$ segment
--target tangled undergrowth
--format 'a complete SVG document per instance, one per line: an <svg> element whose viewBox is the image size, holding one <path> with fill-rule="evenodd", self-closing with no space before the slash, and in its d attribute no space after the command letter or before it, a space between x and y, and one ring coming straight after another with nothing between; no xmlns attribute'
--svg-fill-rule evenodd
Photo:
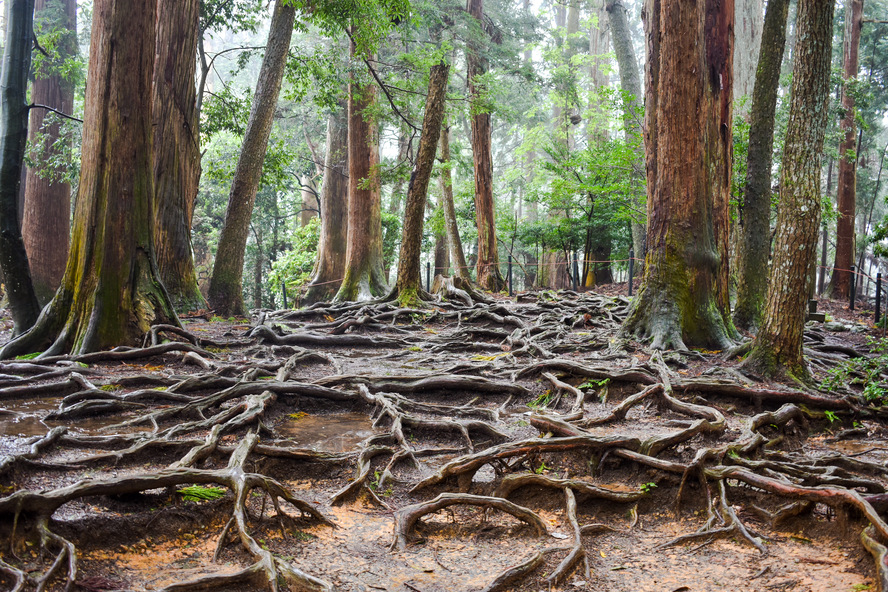
<svg viewBox="0 0 888 592"><path fill-rule="evenodd" d="M853 348L812 327L806 334L808 358L825 382L822 389L801 390L761 382L740 373L718 352L655 352L616 337L628 300L565 292L556 300L524 294L517 302L484 302L470 306L441 303L431 310L400 309L390 304L317 305L307 310L264 312L248 324L221 325L198 322L153 328L144 347L77 356L8 361L0 365L0 447L0 588L12 590L421 590L660 589L689 580L699 589L724 589L719 577L746 578L731 589L803 589L787 575L794 561L825 568L823 573L850 588L888 590L888 527L882 514L888 507L884 396L886 373L884 342ZM711 575L725 549L745 562ZM793 555L794 544L811 545L813 554Z"/></svg>

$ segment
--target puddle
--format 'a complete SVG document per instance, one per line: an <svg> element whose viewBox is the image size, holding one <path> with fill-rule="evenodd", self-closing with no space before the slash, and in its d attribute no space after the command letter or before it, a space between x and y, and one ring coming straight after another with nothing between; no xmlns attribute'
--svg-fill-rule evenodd
<svg viewBox="0 0 888 592"><path fill-rule="evenodd" d="M53 397L44 399L8 402L1 408L10 414L0 414L0 436L11 436L28 437L45 435L51 428L63 425L68 426L71 432L92 435L107 435L130 434L151 431L149 427L123 427L108 431L102 428L120 423L123 419L118 415L80 418L73 420L60 420L56 421L43 419L49 412L57 410L61 401L61 397Z"/></svg>
<svg viewBox="0 0 888 592"><path fill-rule="evenodd" d="M347 413L334 415L306 415L296 419L287 418L280 424L276 426L276 430L281 437L290 440L294 446L329 452L346 452L354 450L360 442L378 432L373 429L371 419L365 413Z"/></svg>

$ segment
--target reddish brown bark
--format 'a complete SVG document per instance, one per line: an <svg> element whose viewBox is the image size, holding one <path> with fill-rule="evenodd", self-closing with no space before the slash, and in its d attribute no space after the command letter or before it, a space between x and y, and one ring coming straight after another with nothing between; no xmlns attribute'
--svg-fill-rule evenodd
<svg viewBox="0 0 888 592"><path fill-rule="evenodd" d="M318 257L311 280L302 299L303 304L309 304L330 299L337 293L345 272L348 223L348 106L346 101L341 101L339 107L329 116L328 121L321 205L321 230L318 248Z"/></svg>
<svg viewBox="0 0 888 592"><path fill-rule="evenodd" d="M471 135L473 158L475 193L475 209L478 237L477 282L483 289L496 292L505 289L505 282L500 272L495 225L495 206L493 192L491 146L491 132L490 113L485 111L481 101L486 91L477 79L487 71L487 64L476 44L470 44L467 52L469 93L472 104ZM468 0L467 9L470 15L476 19L480 30L483 19L483 0Z"/></svg>
<svg viewBox="0 0 888 592"><path fill-rule="evenodd" d="M850 89L857 76L859 63L859 48L863 11L863 0L847 0L843 49L843 74L845 81L842 93L842 108L845 114L840 124L841 129L844 133L839 149L839 160L837 198L838 214L836 236L836 248L833 272L831 282L831 290L834 297L849 298L851 281L850 267L854 264L856 201L857 136L855 121L855 99Z"/></svg>
<svg viewBox="0 0 888 592"><path fill-rule="evenodd" d="M29 167L25 187L22 233L29 261L34 291L41 305L45 305L52 297L60 284L64 272L68 254L70 229L71 188L69 184L52 178L41 178ZM64 80L58 71L58 64L51 64L49 73L36 72L31 88L31 103L51 107L63 113L73 114L74 82ZM52 28L63 27L69 31L59 46L61 59L76 56L76 0L36 0L35 15L36 20L46 19L45 26ZM59 151L55 145L60 136L60 124L44 126L44 120L49 113L42 109L33 109L30 114L29 131L29 142L33 147L40 141L42 157L46 160L59 155Z"/></svg>
<svg viewBox="0 0 888 592"><path fill-rule="evenodd" d="M388 290L383 263L381 213L381 196L378 172L379 160L379 145L378 125L371 114L376 103L377 89L372 85L361 86L353 79L349 85L348 114L349 118L348 139L348 163L349 171L348 194L348 241L346 255L346 268L343 280L334 300L339 301L364 301L384 296ZM353 57L356 49L353 40L351 50Z"/></svg>
<svg viewBox="0 0 888 592"><path fill-rule="evenodd" d="M191 226L201 170L197 123L195 79L199 0L157 0L157 48L153 89L154 128L154 160L157 263L162 280L176 308L183 311L204 308L205 302L198 288L191 238Z"/></svg>
<svg viewBox="0 0 888 592"><path fill-rule="evenodd" d="M746 363L751 369L766 375L785 375L803 380L809 376L802 352L804 326L808 294L802 287L806 286L810 267L815 262L821 209L820 200L820 161L826 127L834 1L824 0L799 0L797 35L799 41L795 49L790 109L781 174L781 197L764 320Z"/></svg>
<svg viewBox="0 0 888 592"><path fill-rule="evenodd" d="M728 314L727 264L728 199L731 173L732 41L733 2L712 0L695 4L648 0L645 10L649 51L646 141L648 169L648 216L647 251L644 281L623 330L651 339L655 348L683 348L688 345L719 348L727 346L733 333Z"/></svg>

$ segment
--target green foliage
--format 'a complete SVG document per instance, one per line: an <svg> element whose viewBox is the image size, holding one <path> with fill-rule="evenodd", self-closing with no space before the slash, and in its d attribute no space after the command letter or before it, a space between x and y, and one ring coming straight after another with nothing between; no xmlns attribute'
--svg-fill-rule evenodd
<svg viewBox="0 0 888 592"><path fill-rule="evenodd" d="M834 391L846 385L856 385L861 387L861 396L868 402L880 406L885 404L888 397L888 382L882 378L882 374L888 365L888 338L868 338L869 348L872 355L852 359L831 370L829 376L823 382L821 387L829 391Z"/></svg>
<svg viewBox="0 0 888 592"><path fill-rule="evenodd" d="M546 391L538 396L532 401L526 405L530 408L535 409L545 408L555 398L550 390L546 390Z"/></svg>
<svg viewBox="0 0 888 592"><path fill-rule="evenodd" d="M652 493L653 489L657 488L657 484L653 482L648 482L641 485L641 491L646 494Z"/></svg>
<svg viewBox="0 0 888 592"><path fill-rule="evenodd" d="M194 485L179 489L177 493L181 496L184 501L198 502L215 500L224 496L227 490L223 488Z"/></svg>
<svg viewBox="0 0 888 592"><path fill-rule="evenodd" d="M16 356L15 360L31 360L36 358L44 352L35 352L33 353Z"/></svg>
<svg viewBox="0 0 888 592"><path fill-rule="evenodd" d="M268 276L268 284L273 293L281 292L281 286L286 285L288 293L302 286L310 279L317 253L317 248L320 235L320 219L312 218L306 226L298 226L291 234L291 247L282 253L272 264L272 269Z"/></svg>

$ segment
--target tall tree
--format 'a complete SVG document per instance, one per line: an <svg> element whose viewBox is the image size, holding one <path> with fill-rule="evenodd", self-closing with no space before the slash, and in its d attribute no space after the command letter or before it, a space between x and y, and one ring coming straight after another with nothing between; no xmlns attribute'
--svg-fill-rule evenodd
<svg viewBox="0 0 888 592"><path fill-rule="evenodd" d="M44 356L68 352L77 354L123 345L138 345L152 323L179 323L155 265L154 242L151 91L155 49L155 1L123 2L116 0L95 0L85 108L81 170L69 258L61 286L32 329L6 345L0 353L3 358L46 349Z"/></svg>
<svg viewBox="0 0 888 592"><path fill-rule="evenodd" d="M335 110L329 115L326 136L326 148L322 186L321 209L321 227L317 258L311 279L301 302L307 304L328 300L337 293L345 271L348 223L348 103L344 99Z"/></svg>
<svg viewBox="0 0 888 592"><path fill-rule="evenodd" d="M157 260L161 278L176 308L184 311L202 308L205 302L198 288L191 239L191 228L201 169L196 106L195 79L199 0L157 0L157 45L153 89L155 199Z"/></svg>
<svg viewBox="0 0 888 592"><path fill-rule="evenodd" d="M423 224L429 182L434 164L444 113L449 64L442 61L431 67L422 131L415 165L410 179L405 207L405 214L396 285L395 289L398 301L402 306L412 307L419 304L421 288L420 259Z"/></svg>
<svg viewBox="0 0 888 592"><path fill-rule="evenodd" d="M54 175L48 178L29 167L25 187L22 232L35 292L40 303L44 304L52 298L61 281L67 260L70 230L71 185ZM66 114L72 114L75 82L72 77L64 75L65 62L77 55L76 20L76 0L37 0L35 4L35 19L47 33L58 39L51 57L45 57L40 71L35 71L31 91L31 102L37 105L44 105ZM61 126L58 120L44 124L47 113L44 109L36 108L31 110L29 126L29 143L33 146L40 144L43 158L50 159L61 152L56 143L60 140Z"/></svg>
<svg viewBox="0 0 888 592"><path fill-rule="evenodd" d="M839 149L839 160L837 198L838 215L836 233L836 247L834 265L831 283L831 292L834 297L848 298L850 294L851 277L850 268L854 265L857 167L857 138L855 118L855 102L853 88L857 77L859 64L859 48L863 17L863 0L845 0L845 24L843 48L843 85L841 103L844 116L840 124L843 136Z"/></svg>
<svg viewBox="0 0 888 592"><path fill-rule="evenodd" d="M770 0L767 7L751 108L746 182L740 212L740 224L737 278L737 297L733 318L736 327L748 330L757 329L762 318L767 290L768 259L770 251L771 176L776 104L785 44L785 37L789 0Z"/></svg>
<svg viewBox="0 0 888 592"><path fill-rule="evenodd" d="M621 89L624 94L624 125L627 142L633 142L633 136L640 133L639 115L642 95L638 64L632 42L626 7L621 0L607 2L606 8L609 18L612 42L619 72ZM633 248L635 257L641 259L645 258L645 224L634 219L631 224ZM639 163L643 162L643 154L639 154ZM644 166L640 164L639 171ZM644 176L639 172L639 177Z"/></svg>
<svg viewBox="0 0 888 592"><path fill-rule="evenodd" d="M34 324L41 311L33 288L26 251L19 224L19 196L28 129L27 81L30 68L33 37L34 0L6 0L6 40L0 77L0 131L0 214L0 265L7 290L16 336Z"/></svg>
<svg viewBox="0 0 888 592"><path fill-rule="evenodd" d="M733 95L735 102L735 117L745 116L749 111L749 105L738 105L742 97L751 98L753 94L758 70L760 47L763 31L763 0L734 0L735 11L734 32L735 39L734 48L734 80Z"/></svg>
<svg viewBox="0 0 888 592"><path fill-rule="evenodd" d="M209 306L218 314L224 316L245 314L242 290L242 279L245 251L251 217L262 173L262 169L281 85L295 20L295 9L283 0L276 0L267 42L252 107L231 188L224 223L220 237L208 293Z"/></svg>
<svg viewBox="0 0 888 592"><path fill-rule="evenodd" d="M780 180L781 191L775 247L773 255L763 324L757 334L746 362L748 368L767 376L782 375L802 380L810 376L803 356L803 336L808 292L800 287L807 285L809 270L816 258L817 238L821 212L820 193L820 166L827 116L834 2L830 0L799 0L796 31L797 30L789 115Z"/></svg>
<svg viewBox="0 0 888 592"><path fill-rule="evenodd" d="M479 35L468 44L467 53L468 79L471 108L471 138L473 158L475 193L475 211L478 235L477 283L484 289L496 292L505 288L505 282L500 272L495 224L495 206L493 192L491 146L491 116L485 105L486 89L481 79L487 70L487 61L481 52ZM467 0L467 11L476 20L478 35L484 30L483 0Z"/></svg>
<svg viewBox="0 0 888 592"><path fill-rule="evenodd" d="M732 45L733 2L713 0L697 3L648 0L645 8L648 49L646 130L648 185L648 220L646 265L642 285L624 324L624 331L651 339L655 348L698 346L721 348L729 345L732 335L727 298L727 248L728 202L731 174Z"/></svg>
<svg viewBox="0 0 888 592"><path fill-rule="evenodd" d="M455 277L459 277L463 282L463 286L472 283L460 236L456 217L452 183L450 146L450 126L444 123L440 138L439 158L442 164L441 174L439 179L442 196L442 207L444 216L447 241Z"/></svg>
<svg viewBox="0 0 888 592"><path fill-rule="evenodd" d="M348 193L348 237L344 278L334 301L363 301L384 296L389 290L383 263L380 184L378 175L379 155L379 145L378 126L373 113L377 100L377 88L372 84L361 85L353 73L349 86L348 111L348 166L349 170ZM351 51L353 58L357 51L357 44L352 40Z"/></svg>

